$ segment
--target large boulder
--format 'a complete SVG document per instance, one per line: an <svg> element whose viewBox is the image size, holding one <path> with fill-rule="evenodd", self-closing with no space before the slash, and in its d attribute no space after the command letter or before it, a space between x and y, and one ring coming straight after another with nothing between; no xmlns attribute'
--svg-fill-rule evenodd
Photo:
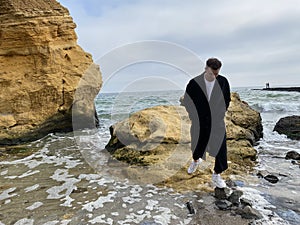
<svg viewBox="0 0 300 225"><path fill-rule="evenodd" d="M280 134L284 134L289 138L295 140L300 140L300 116L292 115L294 116L288 116L280 119L276 124L274 128L274 131L276 131Z"/></svg>
<svg viewBox="0 0 300 225"><path fill-rule="evenodd" d="M1 89L0 122L0 145L9 145L21 142L34 140L43 136L50 132L61 131L69 131L73 129L72 122L72 114L76 116L78 128L83 127L93 127L98 123L95 114L94 98L98 93L102 84L101 76L98 65L93 64L92 55L83 51L81 47L77 45L77 37L74 30L76 26L67 9L63 7L55 0L30 0L26 1L12 0L0 0L0 85ZM79 82L87 72L88 79L84 79L79 88Z"/></svg>
<svg viewBox="0 0 300 225"><path fill-rule="evenodd" d="M213 164L213 158L209 157L203 164L205 168L198 172L200 176L190 179L186 172L187 164L191 157L190 142L190 128L191 124L187 112L183 106L157 106L133 113L129 118L110 126L111 138L106 147L115 159L122 161L135 166L127 168L125 173L129 176L137 178L147 182L152 179L158 182L163 180L163 184L180 189L198 188L204 188L204 184L210 181L211 177L211 168ZM225 119L228 138L228 156L230 163L230 167L227 174L246 172L253 166L257 155L253 145L262 135L262 131L261 118L259 113L250 108L248 104L240 100L238 94L232 92L232 100ZM203 185L202 187L197 187Z"/></svg>

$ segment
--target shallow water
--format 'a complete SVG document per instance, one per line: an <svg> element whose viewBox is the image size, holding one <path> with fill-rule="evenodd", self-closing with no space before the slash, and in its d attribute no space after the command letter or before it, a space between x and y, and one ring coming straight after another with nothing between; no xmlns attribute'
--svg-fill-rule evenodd
<svg viewBox="0 0 300 225"><path fill-rule="evenodd" d="M142 185L134 184L127 180L119 180L103 173L97 172L87 163L77 147L73 137L59 136L52 135L43 140L39 151L25 158L15 159L10 158L5 161L0 162L0 174L1 190L0 199L1 205L0 224L48 224L117 224L113 222L118 220L118 224L138 224L149 221L158 222L158 224L187 224L193 219L188 216L188 212L185 206L186 196L174 192L170 189L158 188L152 185ZM41 145L39 141L31 145Z"/></svg>

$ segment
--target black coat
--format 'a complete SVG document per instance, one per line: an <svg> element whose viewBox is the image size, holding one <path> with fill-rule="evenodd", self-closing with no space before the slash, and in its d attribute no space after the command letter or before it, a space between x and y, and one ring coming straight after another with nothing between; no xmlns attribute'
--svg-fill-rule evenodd
<svg viewBox="0 0 300 225"><path fill-rule="evenodd" d="M190 80L186 88L183 103L187 111L192 122L191 132L192 146L193 151L200 151L200 155L204 154L208 147L208 151L212 156L216 156L217 153L222 150L225 150L220 148L226 148L226 142L225 147L223 142L226 130L224 120L225 114L230 102L230 87L228 81L223 75L217 75L215 84L211 94L210 101L207 100L207 96L206 87L204 79L204 72L202 74Z"/></svg>

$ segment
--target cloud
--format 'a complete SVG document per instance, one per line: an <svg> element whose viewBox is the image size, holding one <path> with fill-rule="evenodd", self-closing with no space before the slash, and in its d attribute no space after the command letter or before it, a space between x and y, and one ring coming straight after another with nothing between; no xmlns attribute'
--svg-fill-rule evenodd
<svg viewBox="0 0 300 225"><path fill-rule="evenodd" d="M223 62L222 72L227 75L233 86L264 85L265 82L288 85L296 84L300 85L300 68L298 64L300 45L299 41L300 35L300 5L297 0L285 1L281 0L251 1L240 1L236 0L224 1L212 1L206 2L193 0L189 1L176 0L130 1L79 0L75 1L59 0L63 5L68 7L77 25L76 31L79 38L79 44L87 51L92 53L95 60L100 58L117 47L143 40L158 40L176 43L189 49L197 54L202 61L211 56L219 57ZM286 73L287 80L282 78L282 73ZM189 60L182 57L182 61ZM132 57L131 52L127 57ZM199 72L204 68L198 68ZM169 54L175 58L176 55ZM183 88L186 83L181 84ZM139 67L139 71L143 69ZM130 73L128 78L130 81Z"/></svg>

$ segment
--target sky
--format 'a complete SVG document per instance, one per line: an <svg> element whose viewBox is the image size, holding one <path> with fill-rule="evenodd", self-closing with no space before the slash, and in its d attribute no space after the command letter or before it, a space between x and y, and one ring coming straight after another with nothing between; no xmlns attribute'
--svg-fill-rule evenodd
<svg viewBox="0 0 300 225"><path fill-rule="evenodd" d="M103 83L102 92L139 91L146 91L172 89L184 89L191 78L203 72L206 60L211 57L219 58L223 64L220 73L228 78L231 87L264 87L267 82L273 87L278 86L300 86L300 5L298 0L253 0L249 1L231 0L223 1L213 0L209 1L193 0L186 1L176 0L58 0L62 5L68 8L73 19L77 26L76 31L78 38L78 44L86 51L92 54L95 63L99 64L103 77Z"/></svg>

